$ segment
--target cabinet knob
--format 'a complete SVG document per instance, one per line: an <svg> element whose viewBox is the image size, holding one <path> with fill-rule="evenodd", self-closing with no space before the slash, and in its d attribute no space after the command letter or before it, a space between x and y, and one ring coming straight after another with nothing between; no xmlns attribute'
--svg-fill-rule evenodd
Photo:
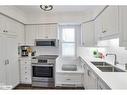
<svg viewBox="0 0 127 95"><path fill-rule="evenodd" d="M85 44L83 41L82 45L84 46Z"/></svg>
<svg viewBox="0 0 127 95"><path fill-rule="evenodd" d="M108 32L105 30L103 31L101 32L103 33Z"/></svg>
<svg viewBox="0 0 127 95"><path fill-rule="evenodd" d="M4 29L3 32L6 32Z"/></svg>

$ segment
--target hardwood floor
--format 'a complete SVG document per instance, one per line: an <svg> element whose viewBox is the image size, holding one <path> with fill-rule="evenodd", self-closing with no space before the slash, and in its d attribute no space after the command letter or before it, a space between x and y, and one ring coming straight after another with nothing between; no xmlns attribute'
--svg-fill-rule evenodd
<svg viewBox="0 0 127 95"><path fill-rule="evenodd" d="M46 87L32 87L31 85L27 84L19 84L18 86L13 89L16 90L84 90L84 88L82 87L56 87L52 88Z"/></svg>

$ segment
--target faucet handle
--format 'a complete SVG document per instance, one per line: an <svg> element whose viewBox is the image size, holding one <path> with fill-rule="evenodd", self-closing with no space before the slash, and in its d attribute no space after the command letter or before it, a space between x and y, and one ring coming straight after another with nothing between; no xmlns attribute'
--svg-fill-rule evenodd
<svg viewBox="0 0 127 95"><path fill-rule="evenodd" d="M125 63L125 68L127 71L127 63Z"/></svg>
<svg viewBox="0 0 127 95"><path fill-rule="evenodd" d="M117 62L116 60L116 64L119 64L118 60Z"/></svg>

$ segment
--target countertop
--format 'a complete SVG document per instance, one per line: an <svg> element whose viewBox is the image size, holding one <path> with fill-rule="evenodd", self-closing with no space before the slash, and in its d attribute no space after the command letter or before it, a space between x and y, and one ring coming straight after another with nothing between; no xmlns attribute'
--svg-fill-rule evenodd
<svg viewBox="0 0 127 95"><path fill-rule="evenodd" d="M83 57L85 56L79 56L95 71L95 72L108 86L112 89L117 89L117 90L121 89L125 89L123 90L127 89L127 72L103 72L101 71L90 62L92 61L97 61L101 62L99 61L106 62L107 62L107 60L97 59L91 59L91 60L87 58ZM116 67L122 68L123 70L123 67L118 65Z"/></svg>

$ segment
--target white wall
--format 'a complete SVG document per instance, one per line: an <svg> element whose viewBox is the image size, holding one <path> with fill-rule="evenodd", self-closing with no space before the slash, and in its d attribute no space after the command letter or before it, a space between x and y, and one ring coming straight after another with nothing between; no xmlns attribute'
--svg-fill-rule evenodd
<svg viewBox="0 0 127 95"><path fill-rule="evenodd" d="M0 6L0 13L2 13L8 16L21 22L26 23L27 17L26 19L26 14L22 11L13 6Z"/></svg>

